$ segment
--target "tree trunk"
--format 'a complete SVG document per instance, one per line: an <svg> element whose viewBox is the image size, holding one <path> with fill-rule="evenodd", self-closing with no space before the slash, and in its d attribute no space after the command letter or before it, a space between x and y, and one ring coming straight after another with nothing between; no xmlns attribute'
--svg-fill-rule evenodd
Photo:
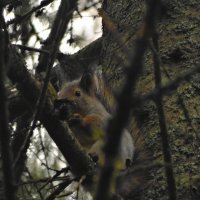
<svg viewBox="0 0 200 200"><path fill-rule="evenodd" d="M199 148L200 136L198 132L199 126L200 99L199 96L199 74L195 74L192 78L186 80L178 87L174 93L164 97L164 108L167 125L171 151L173 160L173 166L177 190L177 199L199 199L200 195L199 184L200 176L199 161L198 156L200 152ZM164 2L161 9L162 15L157 28L159 39L161 65L162 81L163 84L174 79L182 74L191 70L200 63L200 34L200 26L198 25L200 21L200 12L199 14L200 5L198 0L182 1L173 0ZM145 10L144 1L132 0L117 1L113 0L108 1L104 0L103 9L109 16L112 21L116 26L122 38L126 40L125 45L132 55L132 49L137 32L141 29ZM124 47L119 43L105 24L103 24L103 36L101 62L104 74L109 84L113 87L114 91L118 91L125 78L126 66L128 56L124 50ZM141 131L145 136L146 142L149 152L153 152L151 160L162 162L163 158L159 133L158 118L154 102L148 102L142 109L138 109L135 113L140 126ZM144 195L144 199L167 199L167 194L166 178L164 175L164 168L156 169L151 171L152 182ZM152 53L148 50L145 57L144 69L136 90L142 94L146 94L155 88Z"/></svg>

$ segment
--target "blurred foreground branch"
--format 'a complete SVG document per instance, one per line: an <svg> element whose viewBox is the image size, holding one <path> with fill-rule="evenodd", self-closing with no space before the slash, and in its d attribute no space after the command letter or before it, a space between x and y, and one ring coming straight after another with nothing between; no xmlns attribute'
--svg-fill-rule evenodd
<svg viewBox="0 0 200 200"><path fill-rule="evenodd" d="M6 49L7 51L8 42L6 39L6 33L5 24L3 16L3 10L0 6L0 42L1 46L0 51L0 114L0 151L2 162L3 179L4 195L3 199L8 200L14 200L16 199L15 194L14 182L13 177L12 163L10 147L10 133L8 125L8 112L6 92L5 85L5 77L6 79L5 73L6 75L7 54Z"/></svg>
<svg viewBox="0 0 200 200"><path fill-rule="evenodd" d="M117 107L115 116L111 119L108 125L107 130L107 134L108 138L105 147L105 162L101 174L96 196L96 200L108 199L110 191L112 177L117 156L117 152L120 142L122 132L128 121L131 109L133 99L132 96L132 92L135 87L142 70L143 66L144 53L145 53L148 44L148 40L152 35L154 31L156 22L158 17L160 6L160 0L154 1L152 0L147 2L147 12L145 18L143 27L139 34L136 40L136 44L133 52L127 52L128 56L131 55L129 65L128 67L126 80L121 92L117 99L118 103L118 107ZM105 24L107 29L112 32L118 42L122 41L112 22L103 10L103 17L106 16L103 20L105 20Z"/></svg>

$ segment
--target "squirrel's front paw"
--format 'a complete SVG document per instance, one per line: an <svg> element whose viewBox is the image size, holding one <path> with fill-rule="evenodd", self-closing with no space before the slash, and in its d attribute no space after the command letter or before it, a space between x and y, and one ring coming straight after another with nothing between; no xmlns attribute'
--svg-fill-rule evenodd
<svg viewBox="0 0 200 200"><path fill-rule="evenodd" d="M99 157L97 153L89 153L89 155L94 162L97 163L99 159Z"/></svg>
<svg viewBox="0 0 200 200"><path fill-rule="evenodd" d="M68 121L69 126L75 126L83 124L83 119L81 115L77 113L76 113L71 116L73 117L70 117L70 119Z"/></svg>

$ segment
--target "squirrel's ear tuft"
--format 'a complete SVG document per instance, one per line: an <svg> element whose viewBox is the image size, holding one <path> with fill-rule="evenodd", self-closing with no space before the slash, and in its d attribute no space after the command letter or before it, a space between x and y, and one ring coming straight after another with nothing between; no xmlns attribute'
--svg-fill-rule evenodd
<svg viewBox="0 0 200 200"><path fill-rule="evenodd" d="M93 73L87 73L89 72L83 74L81 79L80 82L80 87L82 90L90 95L93 95L94 93L95 87L94 78L92 74Z"/></svg>

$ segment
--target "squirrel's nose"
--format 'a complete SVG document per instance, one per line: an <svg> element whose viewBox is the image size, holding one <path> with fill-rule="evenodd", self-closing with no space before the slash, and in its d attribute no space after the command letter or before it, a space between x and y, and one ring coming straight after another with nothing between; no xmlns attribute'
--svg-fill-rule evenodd
<svg viewBox="0 0 200 200"><path fill-rule="evenodd" d="M70 101L66 99L56 99L54 102L54 114L61 120L65 120L69 118L71 114L75 109L75 103L72 101Z"/></svg>
<svg viewBox="0 0 200 200"><path fill-rule="evenodd" d="M62 105L64 104L68 104L71 102L69 100L65 99L56 99L54 102L54 108L58 108Z"/></svg>

